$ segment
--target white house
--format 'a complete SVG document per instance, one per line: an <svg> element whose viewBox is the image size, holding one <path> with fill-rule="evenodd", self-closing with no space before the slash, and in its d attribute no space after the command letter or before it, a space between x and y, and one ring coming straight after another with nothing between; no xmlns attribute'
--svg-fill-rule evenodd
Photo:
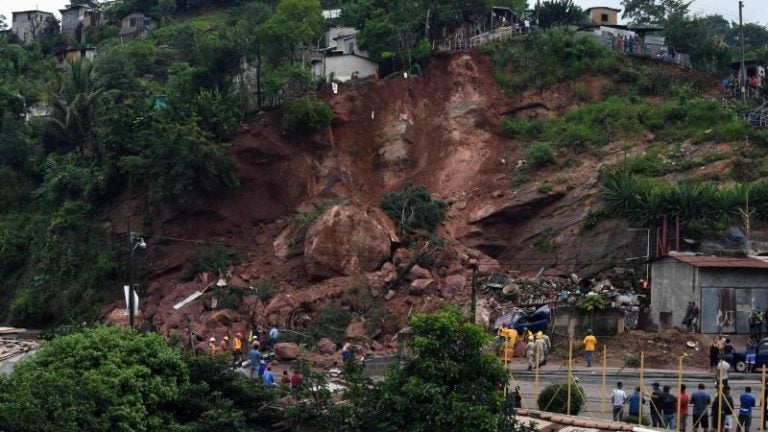
<svg viewBox="0 0 768 432"><path fill-rule="evenodd" d="M378 65L368 57L368 53L360 49L357 40L358 31L350 27L334 27L327 31L325 36L326 46L320 50L323 55L312 60L312 70L315 75L329 81L333 80L343 82L355 78L363 78L376 75L378 71Z"/></svg>
<svg viewBox="0 0 768 432"><path fill-rule="evenodd" d="M49 22L57 22L53 13L39 10L27 10L27 11L12 12L11 32L22 41L26 43L32 42L36 36L41 34Z"/></svg>

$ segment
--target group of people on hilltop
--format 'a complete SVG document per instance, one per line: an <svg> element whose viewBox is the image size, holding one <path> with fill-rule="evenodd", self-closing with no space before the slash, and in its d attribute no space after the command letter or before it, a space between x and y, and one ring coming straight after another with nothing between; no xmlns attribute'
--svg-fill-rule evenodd
<svg viewBox="0 0 768 432"><path fill-rule="evenodd" d="M687 431L689 410L692 405L691 415L693 432L701 430L730 431L734 426L734 413L736 417L736 425L738 432L750 432L753 408L758 404L750 386L746 386L743 393L739 397L739 404L737 408L730 393L731 388L726 385L722 386L722 391L711 395L706 392L706 386L700 382L697 391L689 395L686 391L686 385L681 385L679 395L674 395L669 385L661 386L656 381L652 385L652 393L643 395L640 387L636 387L634 393L628 397L623 388L622 382L618 382L611 396L614 420L623 421L624 407L628 404L628 414L638 419L644 412L642 407L645 403L648 395L651 424L654 428L663 428L671 430Z"/></svg>
<svg viewBox="0 0 768 432"><path fill-rule="evenodd" d="M732 73L724 78L721 82L723 90L724 97L735 97L744 93L749 97L759 98L763 93L762 79L758 75L748 76L744 79L743 86L735 73Z"/></svg>

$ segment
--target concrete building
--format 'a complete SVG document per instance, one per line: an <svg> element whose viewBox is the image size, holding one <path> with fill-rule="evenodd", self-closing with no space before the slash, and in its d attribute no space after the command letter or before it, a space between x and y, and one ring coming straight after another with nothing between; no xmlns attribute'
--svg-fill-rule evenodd
<svg viewBox="0 0 768 432"><path fill-rule="evenodd" d="M320 55L311 59L312 71L317 77L344 82L356 77L362 78L376 75L378 70L377 63L369 59L366 51L361 50L357 42L357 30L350 27L334 27L327 31L325 37L325 48L320 49Z"/></svg>
<svg viewBox="0 0 768 432"><path fill-rule="evenodd" d="M127 15L121 19L120 36L122 40L130 40L136 38L146 38L151 31L158 27L159 24L157 20L141 12L134 12Z"/></svg>
<svg viewBox="0 0 768 432"><path fill-rule="evenodd" d="M618 25L618 14L622 9L618 9L609 7L593 7L585 10L589 17L592 23L596 25Z"/></svg>
<svg viewBox="0 0 768 432"><path fill-rule="evenodd" d="M26 43L32 42L37 36L41 34L49 23L57 22L53 13L37 10L27 10L27 11L12 12L11 32L22 41Z"/></svg>
<svg viewBox="0 0 768 432"><path fill-rule="evenodd" d="M60 10L62 15L61 28L62 36L71 42L82 43L86 43L85 38L85 28L93 26L99 28L102 24L102 15L100 10L88 4L80 4L76 5L70 5L65 9Z"/></svg>
<svg viewBox="0 0 768 432"><path fill-rule="evenodd" d="M717 333L719 315L724 333L749 333L748 318L753 307L764 310L768 307L768 261L760 257L731 257L704 255L697 255L671 252L670 256L659 259L651 264L651 322L663 328L681 325L686 313L688 302L694 301L700 308L700 328L702 333Z"/></svg>

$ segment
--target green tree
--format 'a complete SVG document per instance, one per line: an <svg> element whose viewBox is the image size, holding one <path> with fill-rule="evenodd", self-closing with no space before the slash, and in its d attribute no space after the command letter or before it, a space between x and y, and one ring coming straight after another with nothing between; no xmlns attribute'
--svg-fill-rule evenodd
<svg viewBox="0 0 768 432"><path fill-rule="evenodd" d="M482 327L467 322L455 306L431 315L416 315L411 319L413 355L406 358L401 368L392 368L382 383L367 391L361 398L365 405L354 405L348 421L356 426L353 430L380 431L408 430L417 432L438 430L465 431L490 431L509 430L528 431L527 427L518 424L513 417L507 415L500 385L507 382L508 376L502 364L495 355L485 349L491 342L491 338ZM353 413L364 414L365 418L355 417Z"/></svg>
<svg viewBox="0 0 768 432"><path fill-rule="evenodd" d="M19 365L8 378L0 378L0 429L20 432L75 431L114 431L235 432L246 430L259 432L269 430L269 426L281 419L261 409L275 399L274 393L232 370L227 356L185 356L176 348L169 347L161 335L149 333L143 335L113 327L95 327L78 333L59 337L46 344L30 359Z"/></svg>
<svg viewBox="0 0 768 432"><path fill-rule="evenodd" d="M137 127L131 143L134 153L123 157L119 163L122 170L129 175L133 183L148 186L154 198L162 203L185 207L191 204L204 193L229 189L239 186L234 161L225 154L221 146L210 142L207 135L198 125L195 119L177 119L169 111L151 112Z"/></svg>
<svg viewBox="0 0 768 432"><path fill-rule="evenodd" d="M573 0L546 0L537 4L535 8L535 15L538 16L538 26L545 28L549 27L583 23L586 19L586 15L581 7L573 3Z"/></svg>
<svg viewBox="0 0 768 432"><path fill-rule="evenodd" d="M70 64L70 68L63 76L59 90L50 98L54 114L48 118L54 130L63 140L67 144L76 150L81 157L92 158L94 154L94 150L91 129L96 122L97 114L97 106L104 90L100 85L94 69L94 64L87 60L79 60Z"/></svg>
<svg viewBox="0 0 768 432"><path fill-rule="evenodd" d="M16 367L9 381L3 382L0 403L0 422L5 423L7 429L21 432L72 431L84 430L99 431L129 430L136 431L166 430L172 423L164 408L179 397L179 388L189 383L189 372L179 352L167 346L161 336L150 334L143 336L127 333L115 327L99 327L85 332L59 338L42 347L32 358Z"/></svg>
<svg viewBox="0 0 768 432"><path fill-rule="evenodd" d="M261 41L269 41L261 45L265 59L273 66L278 66L296 61L300 59L299 53L302 48L315 47L319 38L322 34L323 26L322 10L319 0L281 0L273 15L257 28L257 32Z"/></svg>
<svg viewBox="0 0 768 432"><path fill-rule="evenodd" d="M445 203L432 199L428 191L422 186L418 186L411 182L406 182L401 190L387 194L380 201L380 206L390 219L395 222L401 234L410 234L418 230L432 231L441 223L445 216Z"/></svg>
<svg viewBox="0 0 768 432"><path fill-rule="evenodd" d="M745 23L743 27L745 51L750 51L762 48L768 47L768 29L760 24L752 23ZM741 46L740 41L741 30L739 26L735 24L725 36L725 41L732 47L740 49Z"/></svg>

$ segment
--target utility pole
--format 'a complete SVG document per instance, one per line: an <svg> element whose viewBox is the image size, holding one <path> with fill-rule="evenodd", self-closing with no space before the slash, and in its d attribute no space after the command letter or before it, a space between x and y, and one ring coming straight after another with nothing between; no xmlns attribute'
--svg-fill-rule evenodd
<svg viewBox="0 0 768 432"><path fill-rule="evenodd" d="M746 80L745 57L744 41L743 14L743 9L744 5L743 0L739 0L739 11L740 33L741 59L741 65L739 75L739 80L740 88L742 95L742 101L746 101L746 96L745 92L746 88Z"/></svg>
<svg viewBox="0 0 768 432"><path fill-rule="evenodd" d="M473 266L472 281L471 294L470 317L472 323L475 324L476 322L476 313L477 295L478 273L478 264L476 261Z"/></svg>

